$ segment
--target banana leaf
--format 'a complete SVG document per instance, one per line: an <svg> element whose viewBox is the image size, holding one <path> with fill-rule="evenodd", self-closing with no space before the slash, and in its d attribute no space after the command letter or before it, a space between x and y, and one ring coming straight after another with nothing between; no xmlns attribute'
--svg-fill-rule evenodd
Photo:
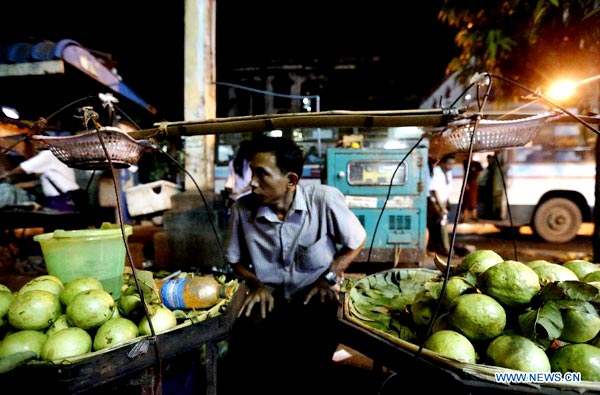
<svg viewBox="0 0 600 395"><path fill-rule="evenodd" d="M355 282L349 293L350 298L349 311L352 317L361 321L368 325L403 338L411 338L411 331L409 327L402 324L396 319L391 318L401 315L414 300L418 293L423 290L424 283L439 275L440 272L421 269L391 269L367 276ZM394 327L390 327L394 321Z"/></svg>

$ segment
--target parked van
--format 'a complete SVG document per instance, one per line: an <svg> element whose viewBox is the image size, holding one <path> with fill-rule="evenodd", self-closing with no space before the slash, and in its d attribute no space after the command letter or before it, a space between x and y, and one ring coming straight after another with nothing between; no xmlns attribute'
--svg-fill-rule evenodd
<svg viewBox="0 0 600 395"><path fill-rule="evenodd" d="M532 141L523 147L504 149L500 151L474 154L473 160L479 160L485 168L479 179L478 215L481 221L491 223L504 230L529 225L534 233L546 241L557 243L567 242L575 238L582 222L591 222L595 198L595 145L596 135L579 123L563 122L545 124ZM452 204L457 205L461 191L463 175L463 155L457 161L453 181Z"/></svg>

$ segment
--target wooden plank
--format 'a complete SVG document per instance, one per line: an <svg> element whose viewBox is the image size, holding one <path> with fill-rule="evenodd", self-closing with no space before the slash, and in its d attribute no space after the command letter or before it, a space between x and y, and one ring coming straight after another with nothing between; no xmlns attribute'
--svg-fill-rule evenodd
<svg viewBox="0 0 600 395"><path fill-rule="evenodd" d="M60 60L51 60L49 61L45 61L14 64L0 64L0 77L8 77L32 75L61 74L65 73L64 61Z"/></svg>

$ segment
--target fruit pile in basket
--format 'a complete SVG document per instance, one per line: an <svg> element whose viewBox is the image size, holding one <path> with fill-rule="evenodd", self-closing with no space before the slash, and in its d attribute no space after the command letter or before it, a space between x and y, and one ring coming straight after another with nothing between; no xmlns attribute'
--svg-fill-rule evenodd
<svg viewBox="0 0 600 395"><path fill-rule="evenodd" d="M450 268L446 282L446 264L437 258L436 266L441 270L413 269L392 269L367 276L355 282L346 294L347 314L349 319L388 338L398 339L398 344L422 345L425 350L461 367L469 366L472 372L481 367L550 374L559 373L562 378L574 371L574 381L593 382L600 381L600 291L600 266L584 260L574 260L561 264L540 260L525 263L512 260L506 260L492 250L478 250L467 255L459 265Z"/></svg>
<svg viewBox="0 0 600 395"><path fill-rule="evenodd" d="M63 363L87 357L91 353L106 350L134 342L145 336L169 331L186 322L196 323L222 314L238 286L237 280L227 280L225 276L199 275L181 273L171 277L186 278L201 277L206 285L206 293L211 299L205 299L204 308L174 309L167 307L161 297L161 280L156 280L151 271L137 270L135 278L130 270L126 270L121 297L116 301L103 287L102 283L94 277L79 277L64 284L58 277L51 275L42 275L34 278L15 291L0 283L0 374L29 361L34 360L50 363ZM145 302L145 307L138 287ZM225 292L218 293L219 288Z"/></svg>

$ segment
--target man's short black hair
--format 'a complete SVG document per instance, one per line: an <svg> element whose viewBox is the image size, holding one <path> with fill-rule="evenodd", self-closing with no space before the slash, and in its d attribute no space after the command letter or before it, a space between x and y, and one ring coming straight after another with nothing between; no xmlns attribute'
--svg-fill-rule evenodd
<svg viewBox="0 0 600 395"><path fill-rule="evenodd" d="M440 162L447 162L449 160L454 160L456 159L456 155L454 154L446 154L441 158Z"/></svg>
<svg viewBox="0 0 600 395"><path fill-rule="evenodd" d="M275 154L277 167L284 173L291 172L296 173L300 179L302 176L304 161L304 154L302 148L290 138L286 137L275 137L259 134L253 140L253 153L272 152Z"/></svg>

